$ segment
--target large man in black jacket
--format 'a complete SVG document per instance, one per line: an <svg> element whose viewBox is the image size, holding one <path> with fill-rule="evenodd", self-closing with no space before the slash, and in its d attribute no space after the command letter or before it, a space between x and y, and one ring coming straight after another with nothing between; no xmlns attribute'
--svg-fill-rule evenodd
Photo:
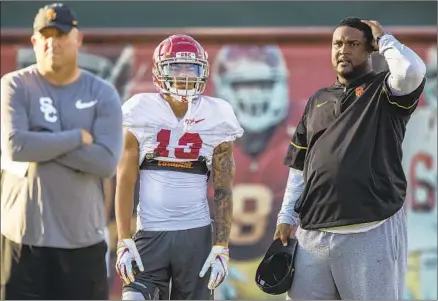
<svg viewBox="0 0 438 301"><path fill-rule="evenodd" d="M378 22L349 18L342 21L334 31L332 42L332 64L337 76L337 82L329 87L321 89L311 96L301 120L291 141L285 162L291 169L275 236L286 242L286 237L298 227L296 234L299 244L295 261L296 274L289 295L292 299L345 299L362 300L385 299L402 299L406 270L407 246L405 213L403 208L406 192L406 181L402 166L402 143L408 121L417 104L424 87L425 65L418 55L391 35L386 33ZM383 55L390 70L375 74L371 69L370 54L377 50Z"/></svg>

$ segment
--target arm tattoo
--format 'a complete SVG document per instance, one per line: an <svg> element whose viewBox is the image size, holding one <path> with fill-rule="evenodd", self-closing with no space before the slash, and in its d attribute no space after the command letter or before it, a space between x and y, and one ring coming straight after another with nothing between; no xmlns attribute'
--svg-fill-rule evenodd
<svg viewBox="0 0 438 301"><path fill-rule="evenodd" d="M228 246L229 237L231 228L233 207L232 198L232 188L234 179L235 165L233 155L233 142L225 142L215 148L213 156L213 185L215 190L214 195L214 213L216 229L216 244Z"/></svg>

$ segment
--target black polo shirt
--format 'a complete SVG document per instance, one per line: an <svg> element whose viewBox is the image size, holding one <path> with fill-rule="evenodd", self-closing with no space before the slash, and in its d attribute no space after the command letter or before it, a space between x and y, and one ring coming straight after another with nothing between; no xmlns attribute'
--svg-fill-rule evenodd
<svg viewBox="0 0 438 301"><path fill-rule="evenodd" d="M395 214L404 204L407 183L402 167L402 147L406 126L411 114L417 106L419 97L423 90L425 81L411 94L403 96L393 96L386 84L386 79L389 74L388 70L377 74L372 72L346 86L338 82L330 87L319 90L310 98L292 139L284 163L294 169L302 170L306 184L302 194L295 204L295 211L299 214L302 229L314 229L355 224L383 220Z"/></svg>

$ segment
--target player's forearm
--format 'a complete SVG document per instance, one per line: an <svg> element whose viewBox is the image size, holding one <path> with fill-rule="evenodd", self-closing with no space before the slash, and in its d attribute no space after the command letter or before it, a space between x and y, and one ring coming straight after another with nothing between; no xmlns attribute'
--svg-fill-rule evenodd
<svg viewBox="0 0 438 301"><path fill-rule="evenodd" d="M278 215L277 224L284 223L292 225L297 225L299 218L298 214L296 213L294 209L296 201L297 201L304 189L304 179L301 171L291 168L290 167L288 179L281 209Z"/></svg>
<svg viewBox="0 0 438 301"><path fill-rule="evenodd" d="M232 190L235 172L235 164L233 156L233 142L224 142L215 148L213 156L213 186L215 191L214 196L214 213L216 232L216 239L215 244L224 246L228 246L231 228L233 207L232 196Z"/></svg>
<svg viewBox="0 0 438 301"><path fill-rule="evenodd" d="M423 81L426 71L426 67L423 61L413 50L399 42L396 38L391 35L384 35L379 41L379 52L384 56L390 71L390 75L387 83L393 94L398 96L407 95L411 93L417 89Z"/></svg>
<svg viewBox="0 0 438 301"><path fill-rule="evenodd" d="M125 191L121 191L116 193L115 208L115 214L117 226L118 236L119 240L129 238L131 237L131 222L134 206L133 193L122 193ZM124 195L123 197L120 195ZM120 189L123 190L125 189Z"/></svg>
<svg viewBox="0 0 438 301"><path fill-rule="evenodd" d="M59 156L60 156L81 146L82 142L82 137L80 129L53 133L49 132L16 131L10 134L9 133L9 138L6 142L6 153L11 156L11 160L19 162L43 162L52 160ZM7 135L4 131L3 135ZM3 139L7 139L5 136Z"/></svg>
<svg viewBox="0 0 438 301"><path fill-rule="evenodd" d="M133 213L134 205L134 192L137 175L132 173L127 174L122 172L117 174L117 182L115 200L115 215L117 227L118 235L119 239L125 239L131 237L131 221Z"/></svg>
<svg viewBox="0 0 438 301"><path fill-rule="evenodd" d="M128 129L124 135L124 145L125 145L123 153L117 169L116 189L115 200L115 213L118 235L119 239L126 239L131 237L131 222L134 206L134 191L138 175L139 153L138 142L133 134Z"/></svg>
<svg viewBox="0 0 438 301"><path fill-rule="evenodd" d="M232 199L232 188L216 188L214 195L214 214L216 233L216 239L215 244L229 247L228 246L230 233L231 229L232 219L233 204Z"/></svg>

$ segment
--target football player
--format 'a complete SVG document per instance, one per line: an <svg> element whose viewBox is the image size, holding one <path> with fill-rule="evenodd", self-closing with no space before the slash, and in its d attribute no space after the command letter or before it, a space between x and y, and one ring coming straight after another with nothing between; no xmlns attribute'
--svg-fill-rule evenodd
<svg viewBox="0 0 438 301"><path fill-rule="evenodd" d="M233 141L244 134L230 104L224 100L203 95L209 74L209 66L207 54L199 43L188 35L173 35L161 42L153 53L153 81L159 93L146 93L133 95L123 106L125 134L125 149L117 173L116 204L116 218L119 237L116 268L124 282L122 298L126 300L163 299L172 299L212 299L214 289L226 278L229 255L228 246L232 214L233 183L235 168L233 156ZM138 172L140 176L140 199L137 211L137 231L131 239L130 223L134 204L133 195ZM212 228L207 196L207 183L211 172L214 189L214 244L212 240Z"/></svg>
<svg viewBox="0 0 438 301"><path fill-rule="evenodd" d="M408 182L406 202L407 206L408 236L408 249L409 253L408 260L407 288L406 297L417 300L437 300L437 294L437 174L437 65L437 49L435 45L428 50L425 93L426 105L418 108L413 114L407 126L405 141L403 145L404 168Z"/></svg>
<svg viewBox="0 0 438 301"><path fill-rule="evenodd" d="M284 146L288 144L294 131L293 125L298 122L306 102L289 102L288 71L282 52L277 45L228 45L221 48L214 62L212 75L216 95L230 102L234 109L238 120L245 131L241 139L236 142L235 153L237 171L235 180L233 225L230 238L230 245L232 256L231 268L235 268L250 278L254 275L258 264L272 241L272 234L275 230L278 211L281 207L288 171L278 159L278 154L285 151ZM228 283L220 288L229 290L221 293L225 296L235 295L235 298L256 299L261 297L261 293L253 281L240 283L237 279L233 281L241 295L230 294L236 290Z"/></svg>

